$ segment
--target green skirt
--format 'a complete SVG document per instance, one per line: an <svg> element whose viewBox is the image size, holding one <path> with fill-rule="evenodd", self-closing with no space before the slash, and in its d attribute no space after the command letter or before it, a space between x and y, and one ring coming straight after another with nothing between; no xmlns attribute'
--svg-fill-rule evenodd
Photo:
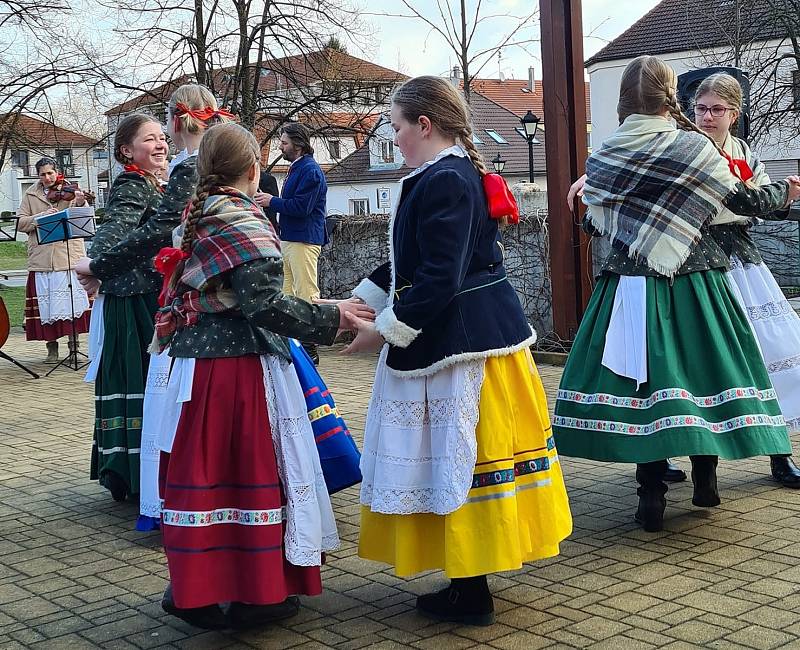
<svg viewBox="0 0 800 650"><path fill-rule="evenodd" d="M663 277L646 278L647 356L648 380L637 389L635 380L619 376L601 364L619 276L604 274L598 282L582 321L563 374L555 406L554 433L559 454L613 462L649 462L674 456L714 455L733 460L752 456L791 453L789 438L776 397L753 334L722 272L713 270L678 276L671 282Z"/></svg>
<svg viewBox="0 0 800 650"><path fill-rule="evenodd" d="M140 295L122 297L106 294L104 300L104 338L100 363L95 384L95 423L91 462L91 478L103 482L107 472L115 472L129 487L129 494L139 494L139 466L144 390L150 355L147 351L154 332L154 316L157 309L157 294L149 293Z"/></svg>

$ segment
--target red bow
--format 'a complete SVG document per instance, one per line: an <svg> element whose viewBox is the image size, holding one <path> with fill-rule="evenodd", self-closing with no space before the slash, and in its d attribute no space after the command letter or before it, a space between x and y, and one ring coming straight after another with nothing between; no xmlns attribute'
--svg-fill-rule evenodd
<svg viewBox="0 0 800 650"><path fill-rule="evenodd" d="M754 177L754 173L745 159L735 159L725 152L723 151L723 155L728 161L730 171L738 178L740 178L744 183Z"/></svg>
<svg viewBox="0 0 800 650"><path fill-rule="evenodd" d="M169 247L162 247L154 259L154 266L156 270L162 274L164 278L161 291L158 300L160 306L164 306L171 280L176 268L180 262L188 258L190 256L180 249Z"/></svg>
<svg viewBox="0 0 800 650"><path fill-rule="evenodd" d="M177 102L174 115L177 128L178 120L176 119L185 114L205 123L215 118L224 117L232 120L236 120L236 116L224 109L214 109L209 106L196 110L192 109L180 102Z"/></svg>
<svg viewBox="0 0 800 650"><path fill-rule="evenodd" d="M519 223L519 209L515 198L509 189L507 184L503 177L498 174L489 173L483 176L482 181L487 198L490 217L496 220L501 220L505 219L509 224L515 224Z"/></svg>
<svg viewBox="0 0 800 650"><path fill-rule="evenodd" d="M137 174L151 181L156 190L162 193L164 192L164 187L162 187L155 175L152 171L148 171L141 168L138 165L131 163L123 165L123 171Z"/></svg>

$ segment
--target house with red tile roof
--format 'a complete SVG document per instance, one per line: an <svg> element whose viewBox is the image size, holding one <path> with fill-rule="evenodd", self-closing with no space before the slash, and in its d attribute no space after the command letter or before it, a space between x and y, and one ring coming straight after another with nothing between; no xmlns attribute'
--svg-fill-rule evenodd
<svg viewBox="0 0 800 650"><path fill-rule="evenodd" d="M791 20L795 34L800 33L800 15L786 15L777 21L769 3L758 0L708 0L704 2L689 2L685 0L663 0L627 30L586 61L586 68L589 75L592 112L592 146L596 148L617 126L616 108L622 71L634 57L646 54L659 56L670 64L678 74L712 65L734 65L731 40L737 33L741 58L739 67L751 75L750 81L753 87L795 83L794 106L790 98L780 109L785 115L784 128L779 124L757 142L755 149L765 163L771 176L780 178L800 172L800 133L797 129L800 106L800 65L783 21ZM778 80L758 76L765 60L785 55L785 61L778 70ZM753 117L766 107L753 104Z"/></svg>
<svg viewBox="0 0 800 650"><path fill-rule="evenodd" d="M34 164L41 158L47 156L56 159L68 180L79 183L82 188L97 191L103 183L98 183L98 176L106 167L106 153L103 141L60 127L32 116L0 114L0 129L3 141L9 141L10 153L0 170L0 212L15 212L25 191L39 179Z"/></svg>

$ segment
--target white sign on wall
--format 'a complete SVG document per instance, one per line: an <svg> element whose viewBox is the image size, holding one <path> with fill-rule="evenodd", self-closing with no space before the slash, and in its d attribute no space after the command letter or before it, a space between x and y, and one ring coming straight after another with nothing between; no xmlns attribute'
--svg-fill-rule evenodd
<svg viewBox="0 0 800 650"><path fill-rule="evenodd" d="M377 188L377 203L379 209L391 209L391 192L390 188Z"/></svg>

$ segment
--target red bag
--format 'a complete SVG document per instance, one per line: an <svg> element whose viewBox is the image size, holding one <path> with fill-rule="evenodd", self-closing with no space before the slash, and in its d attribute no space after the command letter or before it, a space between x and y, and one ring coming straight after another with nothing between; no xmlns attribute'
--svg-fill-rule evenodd
<svg viewBox="0 0 800 650"><path fill-rule="evenodd" d="M496 220L504 220L510 224L515 224L519 223L519 209L515 198L511 192L504 178L498 174L490 173L483 176L482 181L487 198L490 217Z"/></svg>

